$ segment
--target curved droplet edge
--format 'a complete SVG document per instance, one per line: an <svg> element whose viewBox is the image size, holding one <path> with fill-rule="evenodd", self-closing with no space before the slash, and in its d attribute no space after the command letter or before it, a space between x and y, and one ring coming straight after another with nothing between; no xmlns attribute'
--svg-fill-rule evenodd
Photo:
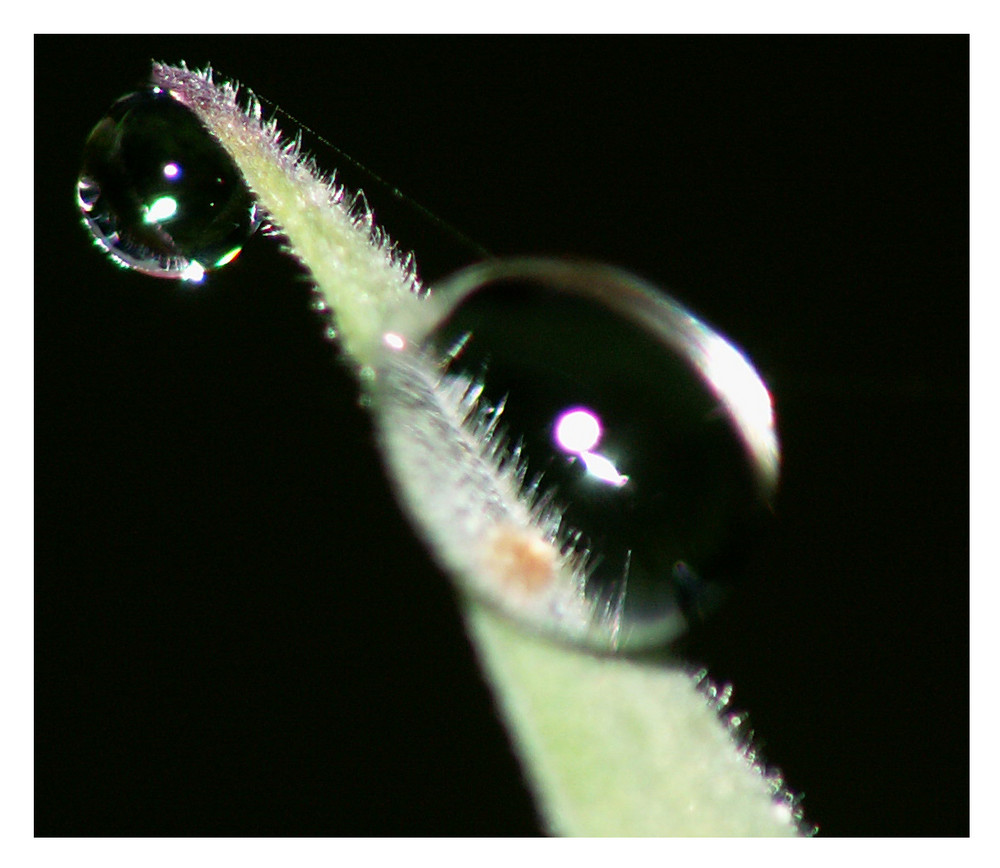
<svg viewBox="0 0 1000 868"><path fill-rule="evenodd" d="M383 327L383 344L391 351L400 349L403 343L420 344L443 318L467 297L487 284L518 279L540 283L558 291L575 290L605 305L650 331L682 358L718 399L751 460L762 500L772 504L780 480L781 454L773 396L748 356L739 347L660 288L624 269L587 260L522 257L491 259L466 267L434 286L423 304L392 313Z"/></svg>

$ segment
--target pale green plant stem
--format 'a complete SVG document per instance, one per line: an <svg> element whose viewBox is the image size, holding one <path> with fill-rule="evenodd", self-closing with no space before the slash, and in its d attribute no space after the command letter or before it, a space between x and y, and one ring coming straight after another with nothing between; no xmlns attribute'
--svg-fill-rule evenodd
<svg viewBox="0 0 1000 868"><path fill-rule="evenodd" d="M765 775L749 750L737 743L730 723L720 714L726 703L711 689L707 691L682 665L646 664L622 657L600 656L536 637L470 600L463 607L469 633L500 708L548 829L555 834L593 836L741 835L790 836L800 833L793 806L777 775ZM261 126L258 112L240 110L233 91L191 71L156 65L153 79L191 108L232 157L273 222L286 237L291 251L311 272L318 291L332 311L341 344L363 378L370 374L384 313L395 306L421 303L412 267L374 234L370 215L353 213L344 195L298 158L297 148L288 149L273 126Z"/></svg>

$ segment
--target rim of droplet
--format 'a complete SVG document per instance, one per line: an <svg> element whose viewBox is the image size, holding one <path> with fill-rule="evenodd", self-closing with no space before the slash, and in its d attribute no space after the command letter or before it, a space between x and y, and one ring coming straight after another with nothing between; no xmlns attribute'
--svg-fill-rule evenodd
<svg viewBox="0 0 1000 868"><path fill-rule="evenodd" d="M401 349L404 343L420 345L430 333L469 297L491 283L521 281L536 283L561 292L572 292L598 302L649 331L685 361L720 401L752 464L762 499L772 501L780 479L781 450L772 395L753 364L742 350L655 285L626 270L602 263L576 260L528 257L487 260L462 269L432 288L425 303L390 313L381 332L382 343L390 352Z"/></svg>
<svg viewBox="0 0 1000 868"><path fill-rule="evenodd" d="M117 220L109 214L103 215L94 214L94 207L101 195L101 185L90 176L84 175L79 179L77 191L78 205L83 215L83 222L92 235L94 241L119 267L151 277L173 279L196 284L202 282L209 268L196 261L182 256L166 257L142 245L131 243L121 231Z"/></svg>

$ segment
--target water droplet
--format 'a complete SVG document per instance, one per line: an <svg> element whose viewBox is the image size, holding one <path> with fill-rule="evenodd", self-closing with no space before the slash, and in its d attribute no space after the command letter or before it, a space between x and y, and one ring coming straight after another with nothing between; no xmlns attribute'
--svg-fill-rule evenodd
<svg viewBox="0 0 1000 868"><path fill-rule="evenodd" d="M98 243L121 265L151 276L200 281L206 272L221 267L234 259L260 223L254 201L238 171L220 145L211 138L191 112L166 93L156 88L133 93L118 100L91 132L85 144L78 190L78 203L87 226Z"/></svg>
<svg viewBox="0 0 1000 868"><path fill-rule="evenodd" d="M466 590L534 628L602 648L644 647L670 641L714 607L725 585L738 578L740 558L757 533L777 484L779 453L770 396L753 367L735 347L672 300L630 274L604 266L542 260L492 261L457 274L422 304L385 325L382 363L371 386L382 446L404 504L441 564Z"/></svg>

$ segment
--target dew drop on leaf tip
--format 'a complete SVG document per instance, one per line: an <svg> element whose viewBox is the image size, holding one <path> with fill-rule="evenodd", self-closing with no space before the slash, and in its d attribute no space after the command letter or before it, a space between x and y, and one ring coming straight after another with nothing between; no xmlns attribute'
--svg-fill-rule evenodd
<svg viewBox="0 0 1000 868"><path fill-rule="evenodd" d="M151 276L201 283L206 272L220 268L235 259L261 222L253 199L239 172L221 146L211 138L191 112L165 92L153 87L129 94L116 101L89 134L85 144L76 197L84 222L96 241L121 266Z"/></svg>

